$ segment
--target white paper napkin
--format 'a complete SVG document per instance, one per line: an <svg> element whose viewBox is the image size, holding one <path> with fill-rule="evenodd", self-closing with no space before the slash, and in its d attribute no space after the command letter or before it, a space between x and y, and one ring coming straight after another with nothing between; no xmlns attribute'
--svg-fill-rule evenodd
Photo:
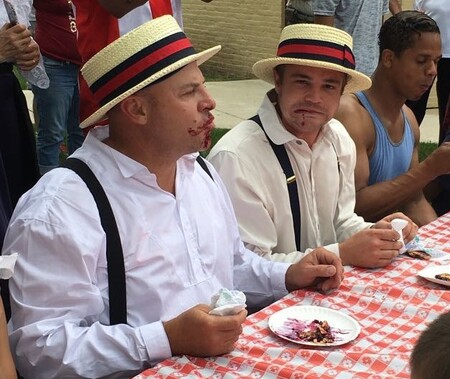
<svg viewBox="0 0 450 379"><path fill-rule="evenodd" d="M408 223L406 220L398 218L391 220L391 222L392 228L397 231L400 235L399 241L402 243L402 247L399 251L399 254L401 254L405 252L406 250L403 235L402 230L406 227Z"/></svg>
<svg viewBox="0 0 450 379"><path fill-rule="evenodd" d="M246 297L244 293L240 291L234 290L230 290L223 288L218 291L218 293L212 296L210 305L212 309L209 314L218 316L233 315L239 313L242 309L246 308Z"/></svg>
<svg viewBox="0 0 450 379"><path fill-rule="evenodd" d="M8 279L12 276L14 272L14 267L18 256L17 252L7 256L0 256L0 279Z"/></svg>

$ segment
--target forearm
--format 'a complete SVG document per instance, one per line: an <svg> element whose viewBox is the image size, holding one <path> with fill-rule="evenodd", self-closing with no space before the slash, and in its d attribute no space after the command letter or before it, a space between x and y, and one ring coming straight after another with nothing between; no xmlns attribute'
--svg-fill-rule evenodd
<svg viewBox="0 0 450 379"><path fill-rule="evenodd" d="M98 0L101 6L105 8L109 13L118 18L122 17L132 10L148 2L148 0Z"/></svg>
<svg viewBox="0 0 450 379"><path fill-rule="evenodd" d="M427 224L435 220L437 217L436 213L431 205L430 205L421 192L419 196L408 203L402 208L400 210L414 221L419 227Z"/></svg>
<svg viewBox="0 0 450 379"><path fill-rule="evenodd" d="M425 161L410 169L407 173L403 174L392 180L378 183L360 189L356 194L356 204L355 211L367 221L375 222L387 215L403 207L415 198L420 195L424 186L432 180L435 176L432 170L429 170Z"/></svg>
<svg viewBox="0 0 450 379"><path fill-rule="evenodd" d="M150 363L150 359L155 363L159 360L166 358L171 355L149 357L144 340L141 335L141 328L133 328L125 324L110 326L96 322L91 325L86 325L86 321L73 319L62 322L55 320L52 326L52 320L47 320L23 327L12 333L11 339L16 351L20 352L17 358L18 369L24 377L31 378L94 377L102 377L117 373L135 373L141 370ZM147 338L155 344L159 342L164 346L168 346L162 324L160 328L164 334L164 339L156 334ZM157 327L158 322L144 326L143 328ZM41 345L45 348L36 350L36 346Z"/></svg>

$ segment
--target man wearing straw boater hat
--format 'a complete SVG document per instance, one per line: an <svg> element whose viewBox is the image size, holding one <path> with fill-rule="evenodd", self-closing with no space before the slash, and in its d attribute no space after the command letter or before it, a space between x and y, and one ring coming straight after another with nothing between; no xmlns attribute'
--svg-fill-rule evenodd
<svg viewBox="0 0 450 379"><path fill-rule="evenodd" d="M392 230L389 221L397 217L406 218L401 214L391 215L374 224L367 223L354 213L355 195L353 175L356 160L354 144L342 124L333 119L342 93L370 87L372 81L366 76L356 71L350 35L336 28L320 25L298 24L285 27L282 32L276 56L258 61L253 67L254 75L276 86L265 97L256 116L239 124L226 134L213 148L208 157L223 179L231 197L239 224L241 237L247 247L259 255L275 261L296 262L312 249L321 246L341 256L343 263L365 267L376 267L388 265L402 246L398 233ZM417 228L408 220L408 224L403 232L407 241L415 235Z"/></svg>
<svg viewBox="0 0 450 379"><path fill-rule="evenodd" d="M10 339L18 369L26 378L103 377L127 377L171 355L213 356L230 351L238 338L247 313L242 302L223 305L226 309L237 312L221 316L210 314L213 295L237 288L247 294L247 304L252 307L265 305L295 289L313 285L325 291L337 287L342 279L343 269L339 258L324 249L317 249L297 264L276 263L265 260L245 249L240 239L232 206L220 178L210 164L198 159L198 151L209 147L214 120L211 111L216 105L205 89L203 75L197 66L221 50L219 45L198 54L172 17L164 16L145 24L114 42L88 61L81 71L101 105L100 109L81 123L84 128L106 118L110 125L96 127L90 131L82 147L68 159L70 168L58 168L43 176L39 183L21 199L11 222L4 245L4 254L19 253L14 278L10 283L13 310Z"/></svg>

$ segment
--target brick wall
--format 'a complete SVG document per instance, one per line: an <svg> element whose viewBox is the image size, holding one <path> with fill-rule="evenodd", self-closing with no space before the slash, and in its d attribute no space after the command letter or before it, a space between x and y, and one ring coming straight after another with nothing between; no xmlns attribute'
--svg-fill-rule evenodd
<svg viewBox="0 0 450 379"><path fill-rule="evenodd" d="M202 66L202 70L209 77L223 79L246 79L254 77L251 70L252 66L257 60L273 56L277 46L283 22L283 0L214 0L209 3L205 3L200 0L183 0L184 29L198 51L218 44L222 45L222 51Z"/></svg>

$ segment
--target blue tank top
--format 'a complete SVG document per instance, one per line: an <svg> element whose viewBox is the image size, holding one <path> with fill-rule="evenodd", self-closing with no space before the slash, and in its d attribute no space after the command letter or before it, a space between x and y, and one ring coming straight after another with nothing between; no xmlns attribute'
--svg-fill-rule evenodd
<svg viewBox="0 0 450 379"><path fill-rule="evenodd" d="M369 159L369 166L370 172L368 185L372 185L379 182L390 180L408 171L410 166L414 147L414 136L410 125L402 109L402 114L405 127L403 137L399 143L393 143L378 116L374 110L365 94L362 91L355 94L360 102L369 113L371 117L375 127L376 136L374 149Z"/></svg>

